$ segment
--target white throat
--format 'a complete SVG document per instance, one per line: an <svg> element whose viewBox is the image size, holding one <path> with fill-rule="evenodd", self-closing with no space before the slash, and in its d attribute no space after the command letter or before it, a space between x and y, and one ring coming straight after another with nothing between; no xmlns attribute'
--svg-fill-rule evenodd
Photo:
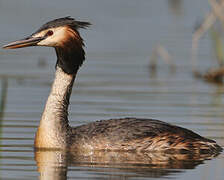
<svg viewBox="0 0 224 180"><path fill-rule="evenodd" d="M75 78L75 75L71 75L67 74L59 67L57 67L56 70L55 77L50 94L47 100L45 107L40 123L36 137L37 139L40 134L48 144L49 143L47 146L50 147L56 147L62 148L60 147L66 146L71 128L70 127L68 123L68 114L67 110L68 108L70 95L72 90L73 83Z"/></svg>

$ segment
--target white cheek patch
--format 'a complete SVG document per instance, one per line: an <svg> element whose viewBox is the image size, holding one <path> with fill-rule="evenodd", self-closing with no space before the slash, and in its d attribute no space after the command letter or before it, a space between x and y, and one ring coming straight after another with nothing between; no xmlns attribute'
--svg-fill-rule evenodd
<svg viewBox="0 0 224 180"><path fill-rule="evenodd" d="M37 34L36 33L34 37L42 37L46 35L49 30L52 30L53 31L53 35L49 36L45 39L41 41L38 43L37 44L37 45L42 46L54 46L52 47L59 46L62 42L63 44L63 40L66 39L66 28L64 27L58 27L58 28L46 30Z"/></svg>
<svg viewBox="0 0 224 180"><path fill-rule="evenodd" d="M45 31L42 31L36 34L32 35L32 37L44 37L47 32L47 30L43 30Z"/></svg>

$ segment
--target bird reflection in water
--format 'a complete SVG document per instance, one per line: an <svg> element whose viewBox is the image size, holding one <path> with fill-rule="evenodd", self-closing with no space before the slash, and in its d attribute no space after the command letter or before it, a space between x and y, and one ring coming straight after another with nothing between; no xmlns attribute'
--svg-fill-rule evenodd
<svg viewBox="0 0 224 180"><path fill-rule="evenodd" d="M178 173L182 173L184 169L194 169L197 165L201 164L205 161L213 158L218 155L204 154L171 154L155 152L149 153L120 152L104 151L95 151L88 154L78 154L75 152L64 151L58 150L35 150L35 158L37 166L37 169L40 174L40 180L63 180L67 179L68 167L73 167L68 169L74 172L72 176L80 176L80 172L84 166L86 171L90 171L96 179L106 177L106 178L116 176L116 179L132 178L143 177L157 178L172 175Z"/></svg>

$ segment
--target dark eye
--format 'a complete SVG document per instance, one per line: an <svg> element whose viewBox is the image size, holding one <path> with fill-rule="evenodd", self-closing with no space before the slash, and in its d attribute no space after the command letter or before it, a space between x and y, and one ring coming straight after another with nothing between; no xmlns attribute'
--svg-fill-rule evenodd
<svg viewBox="0 0 224 180"><path fill-rule="evenodd" d="M53 35L53 31L51 30L49 30L46 35L49 36Z"/></svg>

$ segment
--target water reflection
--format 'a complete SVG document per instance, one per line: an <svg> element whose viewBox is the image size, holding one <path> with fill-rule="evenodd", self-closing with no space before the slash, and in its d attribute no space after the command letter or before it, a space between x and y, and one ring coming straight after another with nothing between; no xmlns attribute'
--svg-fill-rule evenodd
<svg viewBox="0 0 224 180"><path fill-rule="evenodd" d="M43 180L58 180L67 179L67 162L69 157L66 154L66 152L56 151L36 151L35 154L35 158L38 169L38 171L40 174L40 179Z"/></svg>
<svg viewBox="0 0 224 180"><path fill-rule="evenodd" d="M35 158L41 180L62 180L67 179L68 166L73 167L69 169L79 172L84 166L86 171L91 171L97 179L103 176L107 178L112 176L116 174L116 179L135 178L139 176L144 177L150 177L155 178L161 177L168 176L172 174L184 172L183 169L194 169L197 165L202 164L204 160L210 159L215 157L207 154L200 155L184 154L176 154L154 153L147 154L145 153L117 152L92 152L91 154L79 155L74 153L62 151L56 151L37 150L35 153Z"/></svg>
<svg viewBox="0 0 224 180"><path fill-rule="evenodd" d="M220 84L218 84L214 93L212 97L211 104L217 107L219 107L223 105L223 101L222 98L224 90L224 85Z"/></svg>
<svg viewBox="0 0 224 180"><path fill-rule="evenodd" d="M2 129L2 125L4 114L6 102L7 93L8 85L8 79L6 78L2 78L1 85L1 97L0 101L1 99L0 104L0 138L1 140Z"/></svg>
<svg viewBox="0 0 224 180"><path fill-rule="evenodd" d="M174 15L178 16L182 14L182 9L183 11L182 6L182 2L183 4L182 0L168 0L168 3L169 7Z"/></svg>

